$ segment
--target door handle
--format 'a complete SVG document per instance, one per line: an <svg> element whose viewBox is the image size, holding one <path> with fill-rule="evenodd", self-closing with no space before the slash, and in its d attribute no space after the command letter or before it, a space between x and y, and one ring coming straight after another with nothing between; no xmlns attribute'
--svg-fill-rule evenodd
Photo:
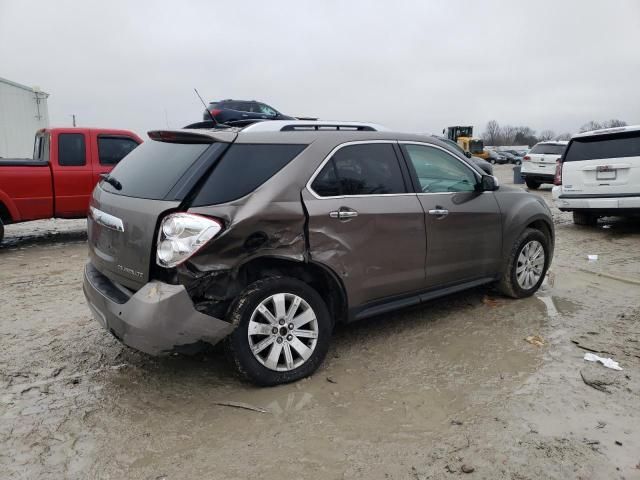
<svg viewBox="0 0 640 480"><path fill-rule="evenodd" d="M335 211L331 211L329 214L330 217L336 219L345 219L354 218L358 216L358 212L354 210L350 209L342 209Z"/></svg>
<svg viewBox="0 0 640 480"><path fill-rule="evenodd" d="M432 215L443 218L449 214L449 210L441 208L435 208L437 209L432 209L427 212L431 215Z"/></svg>

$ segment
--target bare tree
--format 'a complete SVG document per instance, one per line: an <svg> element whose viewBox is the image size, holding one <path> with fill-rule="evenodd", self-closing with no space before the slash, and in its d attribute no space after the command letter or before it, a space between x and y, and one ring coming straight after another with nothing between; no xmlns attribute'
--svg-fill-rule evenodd
<svg viewBox="0 0 640 480"><path fill-rule="evenodd" d="M524 126L517 127L517 132L515 136L514 143L518 145L527 145L531 146L538 142L538 140L535 134L535 130L531 129L530 127Z"/></svg>
<svg viewBox="0 0 640 480"><path fill-rule="evenodd" d="M518 131L518 128L513 126L508 125L501 128L501 139L502 145L513 145L515 140L516 135Z"/></svg>
<svg viewBox="0 0 640 480"><path fill-rule="evenodd" d="M570 140L572 136L572 134L568 132L566 132L561 134L560 134L555 137L555 140L562 141Z"/></svg>
<svg viewBox="0 0 640 480"><path fill-rule="evenodd" d="M603 128L610 128L623 127L628 125L627 122L617 119L611 119L611 120L603 122Z"/></svg>
<svg viewBox="0 0 640 480"><path fill-rule="evenodd" d="M600 123L592 120L587 123L581 126L580 128L580 132L584 132L593 130L597 130L603 128L603 125Z"/></svg>
<svg viewBox="0 0 640 480"><path fill-rule="evenodd" d="M556 136L555 132L549 129L545 130L543 130L537 138L541 141L547 141L552 139Z"/></svg>
<svg viewBox="0 0 640 480"><path fill-rule="evenodd" d="M489 145L494 146L500 144L501 128L496 120L492 120L487 123L486 128L482 135L484 142Z"/></svg>

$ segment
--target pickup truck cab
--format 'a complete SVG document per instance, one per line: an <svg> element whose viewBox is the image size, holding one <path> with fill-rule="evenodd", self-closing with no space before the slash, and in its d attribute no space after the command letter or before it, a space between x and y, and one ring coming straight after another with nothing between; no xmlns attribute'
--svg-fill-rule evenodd
<svg viewBox="0 0 640 480"><path fill-rule="evenodd" d="M123 130L84 128L52 128L36 131L33 159L0 159L0 242L4 235L4 225L8 224L48 218L81 218L86 216L92 191L102 174L108 173L120 160L141 143L142 139L132 132Z"/></svg>

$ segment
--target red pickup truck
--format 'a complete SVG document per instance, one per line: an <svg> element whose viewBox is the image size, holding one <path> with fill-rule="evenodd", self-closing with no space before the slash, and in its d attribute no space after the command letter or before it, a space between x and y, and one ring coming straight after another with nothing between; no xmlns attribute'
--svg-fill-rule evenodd
<svg viewBox="0 0 640 480"><path fill-rule="evenodd" d="M8 224L48 218L81 218L86 217L91 193L102 174L108 173L121 159L143 141L135 133L123 130L83 128L52 128L36 131L33 159L0 159L0 243L4 235L4 225Z"/></svg>

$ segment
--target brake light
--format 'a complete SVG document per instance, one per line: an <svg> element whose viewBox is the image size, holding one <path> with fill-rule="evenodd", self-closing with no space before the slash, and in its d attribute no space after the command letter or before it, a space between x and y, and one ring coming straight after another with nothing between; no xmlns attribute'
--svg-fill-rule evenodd
<svg viewBox="0 0 640 480"><path fill-rule="evenodd" d="M523 161L531 161L531 157L527 155L526 154L523 158Z"/></svg>
<svg viewBox="0 0 640 480"><path fill-rule="evenodd" d="M185 261L221 231L223 227L222 222L212 218L188 213L175 213L167 216L162 220L158 234L156 262L160 267L173 267Z"/></svg>
<svg viewBox="0 0 640 480"><path fill-rule="evenodd" d="M212 109L214 110L210 110L211 115L215 116L214 117L220 113L222 111L219 109Z"/></svg>
<svg viewBox="0 0 640 480"><path fill-rule="evenodd" d="M556 161L556 168L554 178L554 185L562 185L562 162L560 159Z"/></svg>

